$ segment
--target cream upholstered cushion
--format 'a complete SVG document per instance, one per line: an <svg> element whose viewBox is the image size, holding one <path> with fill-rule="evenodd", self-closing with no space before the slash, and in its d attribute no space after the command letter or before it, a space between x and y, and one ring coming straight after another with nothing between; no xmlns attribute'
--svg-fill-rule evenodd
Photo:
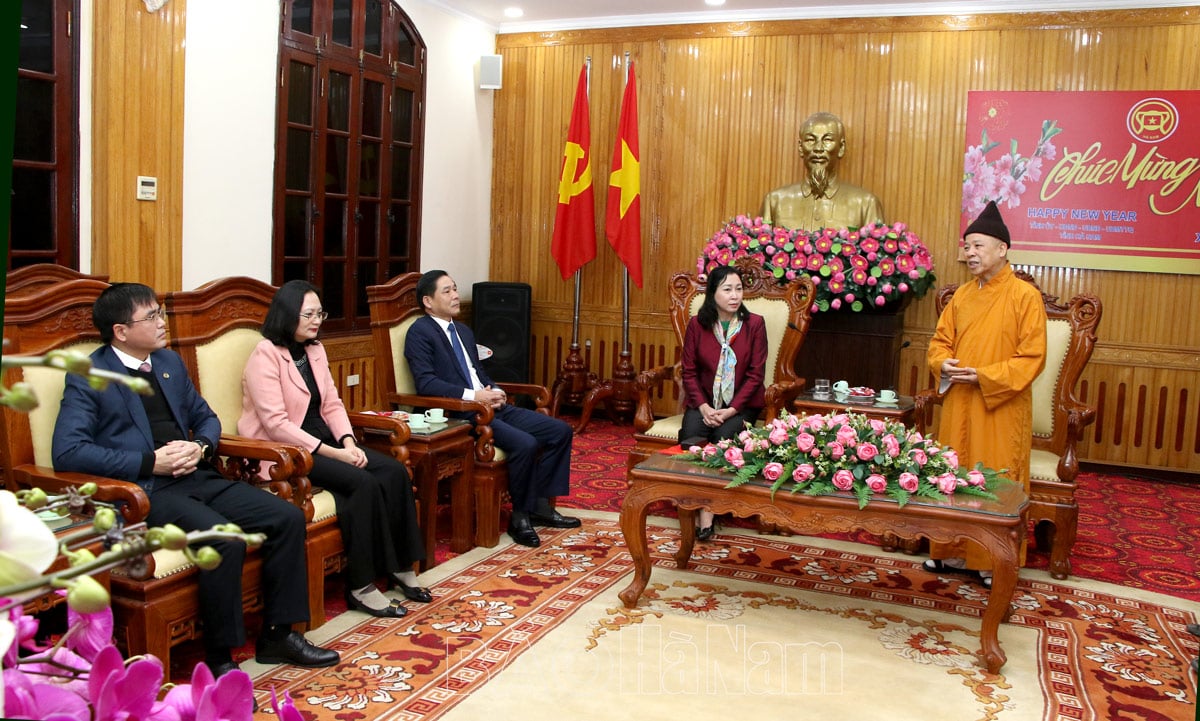
<svg viewBox="0 0 1200 721"><path fill-rule="evenodd" d="M223 432L231 434L237 434L237 424L241 414L243 398L242 381L243 371L251 353L263 337L259 331L251 328L236 328L225 333L211 341L196 347L197 366L199 375L197 386L203 389L203 396L220 420Z"/></svg>
<svg viewBox="0 0 1200 721"><path fill-rule="evenodd" d="M23 380L32 386L39 404L28 416L33 447L35 465L52 467L52 437L65 387L65 378L62 370L43 367L25 367L23 371ZM75 352L87 356L100 346L100 342L93 341L65 346L60 350Z"/></svg>
<svg viewBox="0 0 1200 721"><path fill-rule="evenodd" d="M790 309L787 302L782 299L760 297L745 300L744 304L750 312L761 315L764 319L767 336L767 345L768 351L766 361L764 381L764 387L770 387L775 381L775 375L780 349L790 315Z"/></svg>
<svg viewBox="0 0 1200 721"><path fill-rule="evenodd" d="M1054 409L1056 390L1071 340L1071 326L1067 320L1047 320L1047 351L1044 371L1034 380L1032 392L1033 416L1032 432L1035 436L1050 437L1054 430ZM1033 449L1030 458L1030 479L1058 481L1057 467L1061 457L1049 451Z"/></svg>
<svg viewBox="0 0 1200 721"><path fill-rule="evenodd" d="M1059 480L1057 469L1060 458L1059 456L1049 451L1035 449L1031 451L1030 468L1030 478L1033 479L1057 481Z"/></svg>
<svg viewBox="0 0 1200 721"><path fill-rule="evenodd" d="M673 442L677 442L683 419L683 414L679 414L657 420L643 435L667 439Z"/></svg>
<svg viewBox="0 0 1200 721"><path fill-rule="evenodd" d="M1032 389L1033 416L1032 431L1035 436L1046 437L1052 436L1054 431L1054 415L1055 393L1071 341L1071 326L1068 320L1047 320L1047 350L1044 370L1034 381Z"/></svg>
<svg viewBox="0 0 1200 721"><path fill-rule="evenodd" d="M417 394L415 381L404 353L405 340L409 329L420 316L418 313L409 316L396 325L389 329L389 335L396 389L398 393L413 395Z"/></svg>

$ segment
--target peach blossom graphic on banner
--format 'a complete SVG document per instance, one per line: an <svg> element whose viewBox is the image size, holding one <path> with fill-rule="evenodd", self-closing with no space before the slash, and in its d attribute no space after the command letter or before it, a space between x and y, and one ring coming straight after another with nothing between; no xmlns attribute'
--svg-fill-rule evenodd
<svg viewBox="0 0 1200 721"><path fill-rule="evenodd" d="M981 143L969 147L965 155L963 186L962 211L967 214L976 215L991 201L1008 208L1019 207L1021 195L1027 190L1027 184L1034 184L1041 178L1043 161L1053 161L1057 155L1057 149L1051 139L1063 131L1054 120L1046 120L1042 122L1041 135L1032 154L1027 157L1019 153L1017 139L1011 139L1008 152L989 160L987 156L1002 144L990 139L986 127L981 134Z"/></svg>

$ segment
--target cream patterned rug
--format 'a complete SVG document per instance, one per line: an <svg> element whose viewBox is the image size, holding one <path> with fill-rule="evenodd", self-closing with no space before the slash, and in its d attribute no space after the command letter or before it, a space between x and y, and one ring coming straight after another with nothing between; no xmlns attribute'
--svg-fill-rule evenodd
<svg viewBox="0 0 1200 721"><path fill-rule="evenodd" d="M672 717L690 713L737 718L870 718L885 710L889 719L1184 719L1194 714L1196 678L1188 665L1198 646L1182 626L1197 619L1197 603L1097 584L1056 583L1042 572L1023 570L1011 618L999 631L1008 662L997 676L978 665L979 617L987 591L962 576L939 577L919 570L920 558L886 553L869 546L803 537L782 538L741 531L719 534L716 542L698 546L690 570L677 570L671 557L679 542L674 520L650 519L650 547L657 564L638 607L626 609L616 596L629 582L632 567L614 514L578 512L586 520L582 529L544 533L539 550L510 545L471 551L423 575L422 582L433 586L435 601L398 620L378 620L356 612L344 614L310 636L340 650L343 664L326 670L246 665L264 707L258 718L269 718L269 689L288 694L305 717L318 720L536 718L610 719Z"/></svg>

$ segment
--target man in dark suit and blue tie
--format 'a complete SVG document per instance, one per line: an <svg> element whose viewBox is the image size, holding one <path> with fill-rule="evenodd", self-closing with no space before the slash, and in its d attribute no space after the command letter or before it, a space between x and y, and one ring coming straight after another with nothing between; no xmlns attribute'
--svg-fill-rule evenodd
<svg viewBox="0 0 1200 721"><path fill-rule="evenodd" d="M506 393L496 386L478 362L478 352L464 352L477 349L472 331L465 325L454 320L461 308L456 282L443 270L433 270L422 275L416 286L416 301L427 314L412 324L406 338L404 351L419 394L482 402L492 408L495 414L491 424L495 445L505 452L513 511L507 531L516 543L535 548L541 543L534 527L575 528L581 525L579 519L563 516L551 506L551 498L568 494L573 431L569 425L555 418L507 403Z"/></svg>
<svg viewBox="0 0 1200 721"><path fill-rule="evenodd" d="M305 545L306 526L303 511L294 504L242 482L226 480L208 462L222 431L219 419L196 390L179 355L166 349L166 320L153 290L143 284L117 283L104 290L93 305L93 322L105 343L90 355L94 368L139 376L151 383L154 395L138 397L123 384L113 383L105 391L92 390L80 375L68 374L53 437L52 452L54 469L99 475L133 482L144 488L150 500L149 526L175 525L186 531L208 529L218 524L235 523L245 532L265 534L262 586L264 595L263 632L258 640L256 658L259 663L286 663L307 667L333 666L340 661L338 652L314 646L291 626L309 621ZM246 546L238 540L211 544L223 558L217 568L198 574L207 663L216 677L236 668L230 650L245 644L242 596L242 569Z"/></svg>

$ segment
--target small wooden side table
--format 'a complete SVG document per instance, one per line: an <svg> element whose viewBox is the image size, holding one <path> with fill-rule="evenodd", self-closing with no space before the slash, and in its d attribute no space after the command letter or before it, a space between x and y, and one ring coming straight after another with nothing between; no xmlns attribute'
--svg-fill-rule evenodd
<svg viewBox="0 0 1200 721"><path fill-rule="evenodd" d="M799 394L793 403L793 412L802 415L824 414L845 412L849 411L884 421L899 421L909 428L913 425L915 417L914 399L910 396L898 396L896 404L864 404L839 402L831 398L827 400L814 399L811 391L806 391Z"/></svg>
<svg viewBox="0 0 1200 721"><path fill-rule="evenodd" d="M427 557L420 564L421 572L435 565L435 555L438 483L448 479L451 484L450 494L451 510L451 550L457 554L473 549L474 498L470 482L474 472L474 439L469 421L459 419L447 419L446 423L432 424L420 429L410 427L411 435L406 444L413 467L420 507L419 512Z"/></svg>

